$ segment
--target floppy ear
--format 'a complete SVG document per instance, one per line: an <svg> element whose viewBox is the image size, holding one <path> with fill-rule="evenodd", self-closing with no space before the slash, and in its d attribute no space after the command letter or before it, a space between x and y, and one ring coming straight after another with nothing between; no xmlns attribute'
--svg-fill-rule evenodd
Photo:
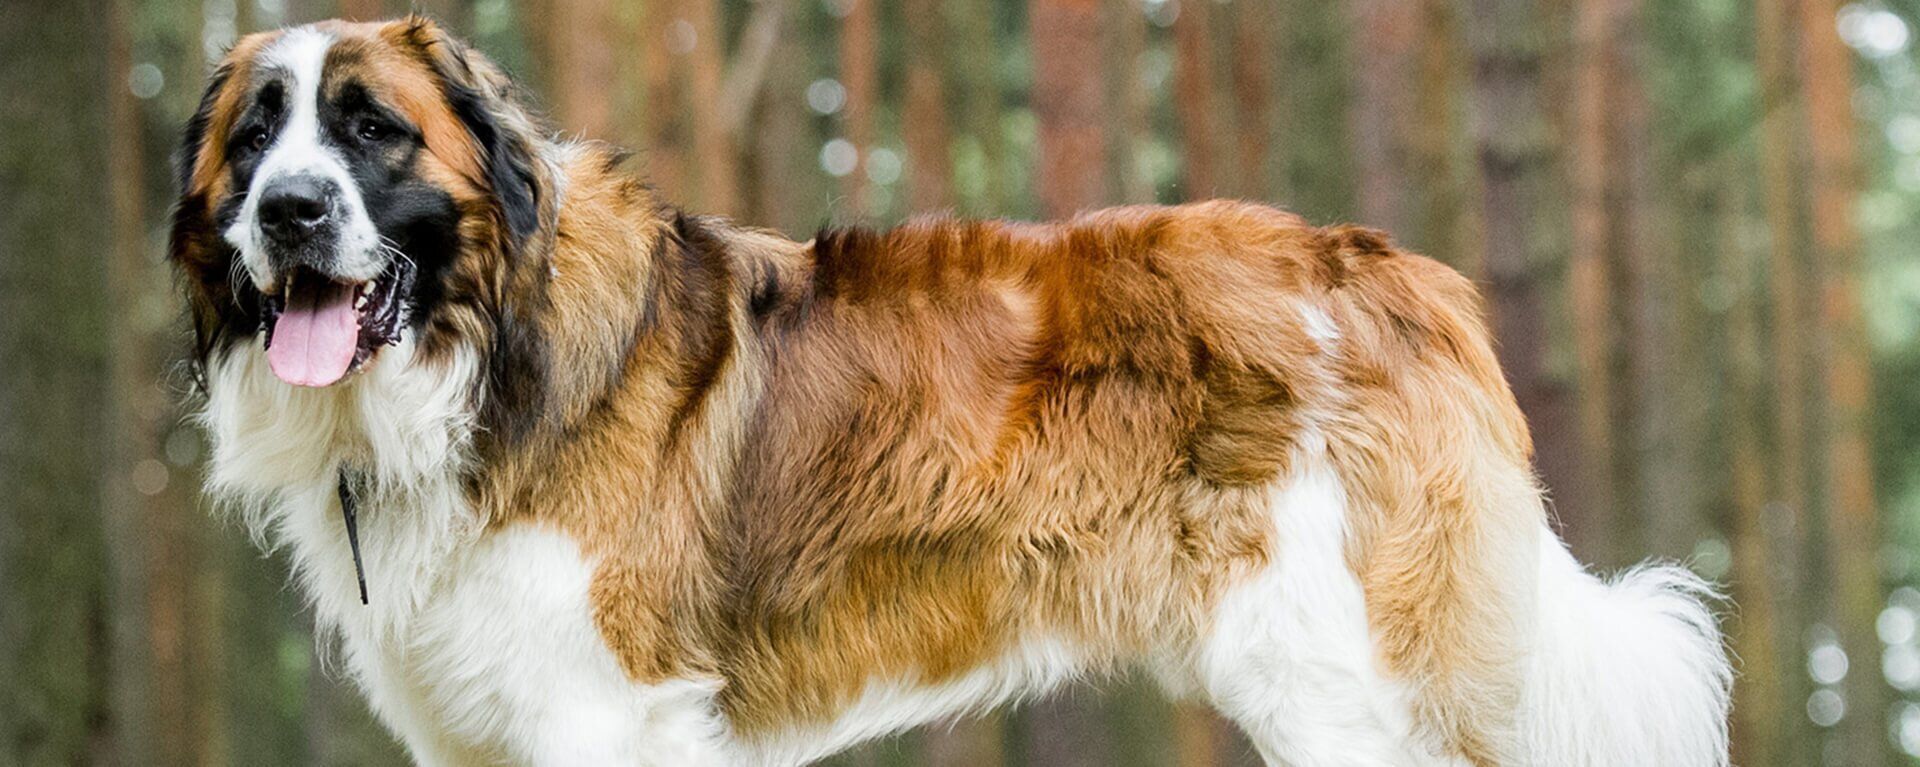
<svg viewBox="0 0 1920 767"><path fill-rule="evenodd" d="M179 195L174 207L168 244L168 260L175 266L187 295L195 339L194 364L202 364L221 338L235 331L223 318L223 312L234 311L245 315L253 311L250 301L236 300L234 291L251 287L234 285L231 269L233 252L218 235L210 172L201 168L210 143L220 141L224 126L215 125L215 114L219 98L234 73L231 63L221 65L213 74L194 114L188 121L174 159Z"/></svg>
<svg viewBox="0 0 1920 767"><path fill-rule="evenodd" d="M400 21L403 35L438 76L446 102L474 140L480 152L485 178L513 244L518 245L539 228L542 217L541 183L532 148L538 135L534 121L512 96L512 85L493 63L448 34L426 17L416 16Z"/></svg>

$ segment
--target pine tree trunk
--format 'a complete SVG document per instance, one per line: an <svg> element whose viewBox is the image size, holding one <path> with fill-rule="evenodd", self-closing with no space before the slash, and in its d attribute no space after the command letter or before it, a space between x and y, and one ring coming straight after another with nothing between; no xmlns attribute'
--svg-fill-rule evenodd
<svg viewBox="0 0 1920 767"><path fill-rule="evenodd" d="M1844 683L1847 711L1837 738L1846 764L1862 767L1885 764L1889 758L1885 715L1889 691L1877 670L1880 646L1873 627L1884 602L1879 553L1881 546L1871 443L1871 376L1864 315L1860 299L1861 241L1853 218L1861 181L1853 106L1854 80L1851 55L1838 35L1836 19L1840 3L1824 0L1799 0L1800 58L1806 106L1812 233L1818 290L1816 324L1823 354L1820 367L1826 432L1824 445L1826 538L1836 589L1830 619L1839 627L1842 645L1853 663Z"/></svg>
<svg viewBox="0 0 1920 767"><path fill-rule="evenodd" d="M101 20L113 18L110 3L93 0L75 3L0 3L0 103L0 268L0 371L0 504L0 762L30 767L110 761L108 673L112 648L105 605L108 567L102 537L100 467L108 454L102 438L107 401L108 344L117 326L107 320L104 279L116 234L110 220L97 225L75 225L116 210L107 186L110 132L107 88L125 89L125 72L110 72L104 55L81 55L101 46Z"/></svg>
<svg viewBox="0 0 1920 767"><path fill-rule="evenodd" d="M680 74L686 52L674 50L691 24L683 19L681 5L698 0L660 0L644 5L642 29L646 31L640 46L647 97L642 112L645 127L644 156L646 173L655 186L663 191L669 201L684 204L689 201L689 133L684 81Z"/></svg>
<svg viewBox="0 0 1920 767"><path fill-rule="evenodd" d="M1111 74L1106 80L1105 100L1113 129L1108 138L1108 166L1111 184L1110 198L1125 203L1148 203L1155 199L1153 180L1140 160L1141 145L1151 134L1151 94L1143 82L1140 69L1141 59L1147 47L1147 21L1136 0L1102 0L1103 45Z"/></svg>
<svg viewBox="0 0 1920 767"><path fill-rule="evenodd" d="M699 177L699 195L693 202L703 212L731 215L738 212L738 165L733 135L721 117L722 85L727 57L724 30L719 17L719 0L680 0L691 28L692 49L687 56L690 62L689 93L691 100L690 118L692 160ZM864 0L859 5L870 5L871 0Z"/></svg>
<svg viewBox="0 0 1920 767"><path fill-rule="evenodd" d="M1794 72L1791 0L1756 0L1754 15L1756 69L1759 81L1760 175L1768 237L1767 273L1770 290L1770 350L1772 363L1772 447L1768 471L1772 484L1765 528L1768 532L1767 578L1776 598L1776 646L1783 667L1798 669L1806 656L1805 631L1809 625L1813 585L1807 577L1810 496L1807 487L1811 469L1804 446L1811 436L1808 419L1806 327L1812 324L1801 287L1811 281L1802 247L1797 149L1798 78ZM1781 674L1784 701L1770 737L1773 754L1780 764L1811 763L1819 758L1819 741L1801 710L1812 689L1805 673Z"/></svg>
<svg viewBox="0 0 1920 767"><path fill-rule="evenodd" d="M1035 184L1045 216L1062 217L1102 204L1106 194L1102 67L1100 56L1100 0L1031 0L1029 4L1034 63L1033 107L1039 122L1038 166Z"/></svg>
<svg viewBox="0 0 1920 767"><path fill-rule="evenodd" d="M543 10L537 32L545 37L540 46L548 87L546 96L554 118L568 133L603 140L616 136L612 107L615 101L607 91L609 83L616 82L617 18L613 0L542 0Z"/></svg>
<svg viewBox="0 0 1920 767"><path fill-rule="evenodd" d="M376 21L388 17L388 11L384 0L339 0L338 11L340 17L348 20L359 21Z"/></svg>
<svg viewBox="0 0 1920 767"><path fill-rule="evenodd" d="M1419 0L1421 37L1418 46L1418 63L1407 76L1411 80L1417 72L1421 82L1413 99L1413 126L1410 150L1410 182L1418 193L1412 231L1398 237L1420 251L1439 259L1471 276L1483 273L1474 244L1479 239L1477 218L1469 214L1474 174L1467 134L1461 121L1461 101L1465 85L1458 6L1451 0Z"/></svg>
<svg viewBox="0 0 1920 767"><path fill-rule="evenodd" d="M1386 230L1403 243L1415 236L1408 198L1411 191L1409 139L1413 112L1416 39L1430 33L1419 25L1421 4L1407 0L1352 0L1350 7L1353 29L1365 30L1366 46L1356 45L1351 52L1354 96L1349 112L1357 177L1359 223Z"/></svg>
<svg viewBox="0 0 1920 767"><path fill-rule="evenodd" d="M1729 172L1723 182L1721 221L1718 240L1722 274L1742 276L1726 322L1727 376L1723 424L1729 457L1727 502L1731 509L1729 536L1732 564L1730 591L1739 608L1736 621L1727 626L1733 650L1741 660L1741 677L1734 689L1736 696L1731 734L1734 764L1758 766L1789 764L1782 749L1787 698L1783 683L1783 659L1777 639L1781 634L1779 605L1769 567L1772 556L1767 511L1768 495L1766 455L1763 432L1765 396L1764 342L1759 319L1766 300L1763 285L1751 276L1761 273L1761 261L1744 246L1747 208L1745 178Z"/></svg>
<svg viewBox="0 0 1920 767"><path fill-rule="evenodd" d="M1543 57L1538 45L1539 17L1530 0L1470 0L1465 24L1472 61L1472 130L1481 192L1479 207L1484 227L1481 259L1499 357L1533 432L1536 462L1563 524L1578 533L1585 524L1577 415L1568 385L1546 367L1551 346L1549 276L1562 266L1563 255L1553 250L1547 229L1555 224L1553 139L1542 103Z"/></svg>
<svg viewBox="0 0 1920 767"><path fill-rule="evenodd" d="M1226 187L1243 199L1268 200L1276 197L1270 146L1273 130L1271 94L1274 88L1273 70L1276 64L1277 10L1271 2L1239 2L1231 6L1231 70L1236 171L1232 180Z"/></svg>
<svg viewBox="0 0 1920 767"><path fill-rule="evenodd" d="M1634 287L1628 276L1635 254L1634 185L1631 175L1637 147L1629 115L1639 109L1632 68L1624 49L1635 10L1632 0L1580 0L1576 10L1576 67L1570 162L1573 231L1569 264L1570 296L1579 366L1579 393L1585 464L1590 475L1583 489L1581 525L1569 529L1571 547L1583 560L1619 566L1637 542L1621 540L1629 522L1620 501L1634 497L1631 431L1637 407L1647 406L1626 389L1633 340L1629 320L1637 311Z"/></svg>
<svg viewBox="0 0 1920 767"><path fill-rule="evenodd" d="M1005 177L1005 140L1001 125L1003 98L997 67L1000 57L994 25L998 5L990 0L948 0L944 5L949 8L956 50L969 52L955 58L955 72L962 95L960 126L978 152L982 172L978 182L961 190L964 211L974 215L1004 215L1008 213L1009 186Z"/></svg>
<svg viewBox="0 0 1920 767"><path fill-rule="evenodd" d="M908 48L905 52L905 98L902 107L902 134L907 155L909 202L913 212L943 211L952 205L950 162L950 135L947 111L947 62L944 41L949 36L941 3L937 0L906 0L904 11L911 21L907 25Z"/></svg>
<svg viewBox="0 0 1920 767"><path fill-rule="evenodd" d="M845 213L856 218L875 215L868 202L866 161L875 141L875 113L878 97L877 44L878 0L848 0L848 12L840 23L839 46L840 81L847 95L842 109L844 138L852 143L858 154L858 159L850 172L841 178L840 187Z"/></svg>
<svg viewBox="0 0 1920 767"><path fill-rule="evenodd" d="M1212 65L1212 42L1210 30L1208 0L1188 0L1179 6L1179 14L1174 23L1174 111L1178 127L1181 152L1181 198L1187 200L1205 199L1216 194L1214 112L1211 96L1217 88Z"/></svg>
<svg viewBox="0 0 1920 767"><path fill-rule="evenodd" d="M1003 732L1004 716L996 712L976 717L966 717L947 725L935 725L924 729L922 736L922 753L925 767L1002 767L1005 763Z"/></svg>
<svg viewBox="0 0 1920 767"><path fill-rule="evenodd" d="M803 95L810 80L805 39L799 33L798 24L790 24L788 33L781 35L774 51L774 65L769 71L768 94L757 102L750 128L745 134L749 143L744 153L752 165L743 176L757 179L745 192L747 221L780 229L788 235L804 239L812 233L806 229L820 224L823 211L810 208L809 202L823 196L816 192L826 186L817 161L818 142L814 140Z"/></svg>
<svg viewBox="0 0 1920 767"><path fill-rule="evenodd" d="M106 425L112 451L101 478L104 499L103 527L110 577L107 606L113 640L110 721L113 764L139 765L157 754L154 701L151 692L151 655L146 628L145 596L151 583L144 556L146 539L141 495L130 480L141 461L151 457L139 408L140 383L151 385L159 378L136 361L143 345L160 339L128 333L113 336L109 371L113 406ZM112 249L106 276L108 295L115 306L138 306L140 289L165 275L150 274L146 266L160 266L147 252L145 167L139 105L130 90L104 84L109 135ZM133 65L134 9L130 0L114 0L108 21L107 72L127 72Z"/></svg>

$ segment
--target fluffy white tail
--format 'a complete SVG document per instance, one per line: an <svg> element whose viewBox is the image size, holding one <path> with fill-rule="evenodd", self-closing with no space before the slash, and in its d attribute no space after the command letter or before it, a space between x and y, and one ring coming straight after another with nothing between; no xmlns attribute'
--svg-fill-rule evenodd
<svg viewBox="0 0 1920 767"><path fill-rule="evenodd" d="M1706 603L1716 596L1712 587L1687 570L1674 566L1642 565L1605 582L1585 572L1553 534L1543 531L1539 588L1539 625L1520 717L1527 764L1560 767L1721 767L1728 763L1727 720L1732 673L1714 616Z"/></svg>

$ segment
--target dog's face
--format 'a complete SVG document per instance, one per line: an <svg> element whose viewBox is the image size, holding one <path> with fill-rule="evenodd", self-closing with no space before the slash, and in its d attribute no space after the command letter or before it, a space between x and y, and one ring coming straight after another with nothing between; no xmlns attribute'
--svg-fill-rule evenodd
<svg viewBox="0 0 1920 767"><path fill-rule="evenodd" d="M327 23L251 36L238 43L219 67L187 132L181 158L181 194L170 250L187 283L201 360L236 343L262 343L273 373L290 386L327 386L339 382L410 332L428 347L460 335L485 337L499 322L502 297L513 294L515 276L537 270L519 245L540 226L543 182L532 156L531 124L507 96L507 83L493 66L420 18L380 24Z"/></svg>

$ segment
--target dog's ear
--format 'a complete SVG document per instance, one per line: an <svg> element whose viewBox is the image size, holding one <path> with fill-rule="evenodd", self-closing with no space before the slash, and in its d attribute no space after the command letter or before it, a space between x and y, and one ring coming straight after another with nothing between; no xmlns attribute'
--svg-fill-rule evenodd
<svg viewBox="0 0 1920 767"><path fill-rule="evenodd" d="M541 177L533 149L538 139L537 125L515 98L511 81L487 57L465 45L425 17L416 15L393 23L402 39L433 71L439 79L445 101L469 133L479 151L485 179L497 204L497 211L513 244L518 245L538 230L543 218L543 206L551 203L543 198Z"/></svg>
<svg viewBox="0 0 1920 767"><path fill-rule="evenodd" d="M222 140L228 126L216 124L218 104L234 74L231 59L215 69L195 111L186 124L174 161L178 196L173 209L167 256L181 277L188 298L190 317L195 336L194 363L203 364L224 331L221 308L242 303L235 300L230 270L233 253L218 236L213 185L217 185L217 149L210 149Z"/></svg>

